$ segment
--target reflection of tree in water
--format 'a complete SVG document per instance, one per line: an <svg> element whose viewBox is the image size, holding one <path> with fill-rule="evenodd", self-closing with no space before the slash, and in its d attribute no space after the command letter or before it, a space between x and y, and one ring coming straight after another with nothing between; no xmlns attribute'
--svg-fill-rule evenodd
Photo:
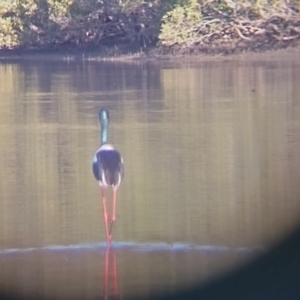
<svg viewBox="0 0 300 300"><path fill-rule="evenodd" d="M106 247L105 258L105 262L103 272L103 299L121 299L121 296L119 292L118 278L117 271L117 267L116 256L114 251L111 247L110 245Z"/></svg>

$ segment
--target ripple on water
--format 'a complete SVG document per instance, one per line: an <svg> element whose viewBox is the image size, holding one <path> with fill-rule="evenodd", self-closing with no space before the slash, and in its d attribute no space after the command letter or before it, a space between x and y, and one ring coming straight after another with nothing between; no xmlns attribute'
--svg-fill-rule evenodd
<svg viewBox="0 0 300 300"><path fill-rule="evenodd" d="M203 252L219 253L230 252L241 253L265 252L266 248L261 246L253 247L241 247L233 248L226 246L203 245L199 245L182 243L174 243L170 244L166 243L147 243L125 242L112 242L112 248L116 251L121 250L125 250L147 252L190 252L188 251ZM53 252L60 251L58 252L64 251L89 250L91 251L96 250L105 251L108 245L104 242L101 243L89 243L69 245L50 245L42 247L30 248L9 248L0 250L0 255L30 253L28 252L41 251Z"/></svg>

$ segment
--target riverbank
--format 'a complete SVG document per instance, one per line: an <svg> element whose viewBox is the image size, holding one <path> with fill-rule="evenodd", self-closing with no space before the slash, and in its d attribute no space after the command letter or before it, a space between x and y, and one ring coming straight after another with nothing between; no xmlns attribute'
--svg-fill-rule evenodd
<svg viewBox="0 0 300 300"><path fill-rule="evenodd" d="M299 57L300 62L300 45L297 46L284 49L271 50L260 52L245 51L241 53L221 54L191 54L193 55L179 54L175 55L169 54L162 54L158 53L153 49L147 52L135 51L130 52L129 49L125 49L115 48L104 47L100 49L80 50L76 49L72 50L68 49L50 50L44 49L36 50L0 50L0 62L38 61L55 61L74 62L79 61L92 62L90 61L99 62L109 61L122 62L155 61L193 61L198 60L207 61L212 60L216 61L241 59L254 60L260 59L265 61L290 59L291 56Z"/></svg>
<svg viewBox="0 0 300 300"><path fill-rule="evenodd" d="M31 5L24 6L22 2L13 4L9 2L0 11L0 60L39 59L44 59L46 54L48 60L134 60L163 59L189 57L224 56L238 55L248 53L260 53L296 47L300 42L300 9L298 2L290 1L276 0L271 4L267 1L256 2L235 0L213 0L208 2L199 0L173 1L136 1L127 6L122 5L121 1L117 2L105 0L97 4L88 1L76 1L71 5L65 4L58 9L51 1L46 6L30 1Z"/></svg>

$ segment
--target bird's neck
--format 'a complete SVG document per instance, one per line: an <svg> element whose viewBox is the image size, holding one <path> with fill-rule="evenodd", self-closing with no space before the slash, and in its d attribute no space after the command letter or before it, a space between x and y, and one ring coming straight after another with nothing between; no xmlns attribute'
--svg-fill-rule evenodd
<svg viewBox="0 0 300 300"><path fill-rule="evenodd" d="M107 142L108 131L108 127L106 126L102 126L101 129L101 144L106 144Z"/></svg>

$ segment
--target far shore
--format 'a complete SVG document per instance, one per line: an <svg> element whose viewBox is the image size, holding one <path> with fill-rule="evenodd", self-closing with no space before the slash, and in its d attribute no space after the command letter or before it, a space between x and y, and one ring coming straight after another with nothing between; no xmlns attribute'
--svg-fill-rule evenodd
<svg viewBox="0 0 300 300"><path fill-rule="evenodd" d="M54 49L28 50L19 49L17 50L0 50L0 63L9 62L34 61L53 61L76 62L80 61L91 62L103 62L107 61L114 62L123 62L168 61L211 61L234 60L238 59L245 60L254 60L261 59L265 61L284 60L299 57L300 62L300 45L297 46L278 50L271 50L263 52L246 52L235 54L194 54L196 55L157 54L154 49L147 52L141 52L117 51L111 48L104 48L99 50L95 49L91 50L69 49L52 50Z"/></svg>

